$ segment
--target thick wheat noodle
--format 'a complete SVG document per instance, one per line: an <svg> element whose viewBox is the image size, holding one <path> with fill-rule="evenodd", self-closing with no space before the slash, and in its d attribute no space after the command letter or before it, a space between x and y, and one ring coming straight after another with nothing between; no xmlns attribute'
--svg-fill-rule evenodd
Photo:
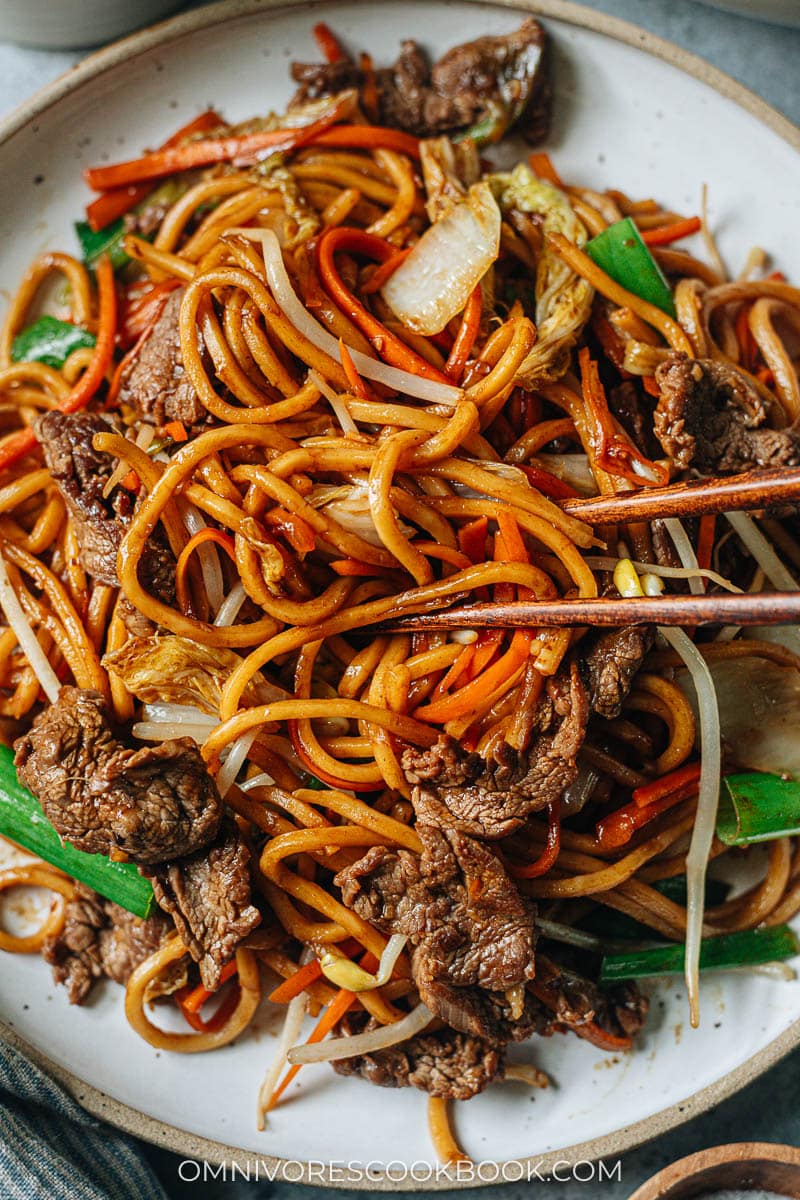
<svg viewBox="0 0 800 1200"><path fill-rule="evenodd" d="M792 846L790 838L780 838L770 842L767 872L763 881L745 893L717 907L706 910L706 920L717 932L726 933L756 927L765 921L772 913L784 896L790 877Z"/></svg>
<svg viewBox="0 0 800 1200"><path fill-rule="evenodd" d="M419 587L432 582L433 574L429 560L416 549L411 541L402 533L390 496L393 478L407 452L417 447L426 437L423 431L409 430L392 434L377 447L370 470L368 495L373 522L382 543L393 556L412 576Z"/></svg>
<svg viewBox="0 0 800 1200"><path fill-rule="evenodd" d="M55 894L55 901L40 927L32 934L17 937L0 928L0 950L13 953L35 953L40 951L47 938L59 936L63 928L66 914L65 902L73 898L75 889L73 881L47 864L34 863L10 867L0 872L0 894L15 886L33 886L46 888Z"/></svg>
<svg viewBox="0 0 800 1200"><path fill-rule="evenodd" d="M779 401L783 408L787 424L793 424L800 416L800 385L796 369L785 344L775 327L775 318L782 316L789 320L795 332L800 332L800 309L787 306L774 298L762 297L753 304L749 318L749 327L767 366L772 372Z"/></svg>
<svg viewBox="0 0 800 1200"><path fill-rule="evenodd" d="M13 397L14 391L7 391L25 384L33 384L41 388L46 397L50 397L55 402L62 400L69 394L70 386L66 379L53 368L41 362L20 362L3 366L0 370L0 394L6 393Z"/></svg>
<svg viewBox="0 0 800 1200"><path fill-rule="evenodd" d="M70 255L57 252L46 252L35 259L27 269L11 301L0 335L0 367L8 367L11 361L11 344L16 333L23 327L30 308L44 280L54 272L59 272L65 276L70 288L70 306L72 319L75 324L92 328L94 308L88 271L85 265Z"/></svg>
<svg viewBox="0 0 800 1200"><path fill-rule="evenodd" d="M249 178L244 174L223 176L201 181L191 187L170 207L160 224L152 244L158 249L170 252L175 250L187 224L200 206L214 199L240 192L251 183Z"/></svg>
<svg viewBox="0 0 800 1200"><path fill-rule="evenodd" d="M216 1049L229 1043L247 1028L261 1001L261 984L257 961L252 951L239 946L236 952L237 977L234 985L239 989L238 1002L220 1028L210 1031L187 1034L170 1032L158 1028L150 1019L146 1012L148 988L166 968L186 955L186 948L177 937L169 939L133 971L126 986L125 997L125 1014L130 1025L144 1040L157 1049L181 1053L200 1053Z"/></svg>
<svg viewBox="0 0 800 1200"><path fill-rule="evenodd" d="M377 148L374 153L376 162L387 174L396 188L396 193L392 201L391 206L383 216L369 226L367 232L386 238L403 226L418 206L417 190L409 160L393 151L383 148ZM359 182L357 186L360 193L368 194Z"/></svg>

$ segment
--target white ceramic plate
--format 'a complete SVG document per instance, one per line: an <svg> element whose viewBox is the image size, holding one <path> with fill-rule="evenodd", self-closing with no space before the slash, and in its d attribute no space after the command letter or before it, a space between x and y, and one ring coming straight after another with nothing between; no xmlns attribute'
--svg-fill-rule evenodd
<svg viewBox="0 0 800 1200"><path fill-rule="evenodd" d="M84 165L133 155L213 102L232 120L282 105L289 93L288 59L315 57L310 25L324 15L352 45L368 49L380 63L392 57L402 36L414 35L436 53L460 40L517 26L522 4L502 7L462 0L284 7L237 0L231 5L199 10L97 55L17 113L0 133L0 281L12 288L32 254L47 247L73 246L71 224L87 200L78 174ZM95 1112L186 1155L269 1162L288 1160L287 1178L366 1185L343 1167L348 1163L430 1162L424 1095L413 1090L378 1091L359 1081L338 1079L326 1066L306 1068L262 1135L254 1127L256 1089L273 1050L272 1015L264 1013L257 1030L234 1046L208 1056L158 1055L125 1026L120 988L108 984L86 1008L70 1008L62 990L53 988L47 967L38 959L6 958L0 974L0 1017ZM647 34L597 13L553 0L540 4L557 45L557 120L550 148L565 177L599 188L614 184L640 197L654 194L680 211L697 211L702 181L708 182L723 251L736 268L754 243L771 248L788 275L800 279L798 131L728 78ZM498 1085L457 1110L457 1135L476 1160L529 1160L551 1167L556 1160L614 1154L709 1107L800 1041L800 985L733 977L704 983L702 1031L689 1031L682 988L676 983L657 991L646 1033L637 1052L621 1059L602 1054L574 1037L553 1037L513 1051L532 1058L551 1074L557 1086L534 1095L517 1084ZM334 1172L301 1165L335 1162Z"/></svg>

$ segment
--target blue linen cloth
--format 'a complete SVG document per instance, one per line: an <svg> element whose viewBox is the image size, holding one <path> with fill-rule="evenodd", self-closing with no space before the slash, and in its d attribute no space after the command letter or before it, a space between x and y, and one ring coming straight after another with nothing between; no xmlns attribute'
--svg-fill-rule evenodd
<svg viewBox="0 0 800 1200"><path fill-rule="evenodd" d="M4 1200L167 1200L166 1193L133 1140L89 1115L54 1081L10 1045L0 1042L0 1197Z"/></svg>

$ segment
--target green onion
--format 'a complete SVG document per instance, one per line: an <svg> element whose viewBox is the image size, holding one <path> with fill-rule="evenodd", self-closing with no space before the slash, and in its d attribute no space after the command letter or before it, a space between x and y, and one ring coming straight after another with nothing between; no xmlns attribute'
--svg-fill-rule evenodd
<svg viewBox="0 0 800 1200"><path fill-rule="evenodd" d="M121 217L97 232L93 231L87 222L78 222L74 226L86 264L92 267L103 254L108 254L113 268L117 270L131 261L122 244L126 231L125 218Z"/></svg>
<svg viewBox="0 0 800 1200"><path fill-rule="evenodd" d="M61 368L71 353L77 349L95 347L96 337L84 328L45 314L13 338L11 349L11 357L13 362L25 362L38 361L57 369Z"/></svg>
<svg viewBox="0 0 800 1200"><path fill-rule="evenodd" d="M749 930L702 939L700 950L700 970L723 970L756 965L790 958L800 953L800 940L793 930L784 924L773 927ZM681 975L684 969L685 949L683 944L673 944L603 957L599 982L609 984L626 980L665 975Z"/></svg>
<svg viewBox="0 0 800 1200"><path fill-rule="evenodd" d="M583 249L603 271L628 291L661 309L674 318L676 313L672 292L664 275L644 241L632 218L628 217L611 225L587 243Z"/></svg>
<svg viewBox="0 0 800 1200"><path fill-rule="evenodd" d="M148 917L155 903L151 883L141 876L133 863L115 862L102 855L85 853L63 842L43 813L40 805L32 793L19 782L13 762L13 752L7 746L0 746L0 834L95 890L105 897L140 917Z"/></svg>
<svg viewBox="0 0 800 1200"><path fill-rule="evenodd" d="M800 833L800 783L773 774L752 772L727 776L722 780L716 829L717 835L725 844L741 846Z"/></svg>

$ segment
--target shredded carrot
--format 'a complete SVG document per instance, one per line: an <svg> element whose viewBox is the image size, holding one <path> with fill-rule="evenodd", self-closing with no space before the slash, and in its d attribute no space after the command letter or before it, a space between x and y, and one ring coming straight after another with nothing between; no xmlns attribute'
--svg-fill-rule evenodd
<svg viewBox="0 0 800 1200"><path fill-rule="evenodd" d="M632 792L632 798L637 805L647 806L677 791L683 790L687 787L695 787L699 783L701 767L698 762L684 765L668 774L639 787Z"/></svg>
<svg viewBox="0 0 800 1200"><path fill-rule="evenodd" d="M288 719L287 728L294 751L306 770L315 778L333 788L339 790L361 792L370 792L381 791L385 789L385 782L368 783L349 781L339 777L325 770L314 761L307 751L300 735L298 719Z"/></svg>
<svg viewBox="0 0 800 1200"><path fill-rule="evenodd" d="M369 390L358 372L349 349L341 336L339 340L340 359L347 379L353 394L366 401L370 400L370 394Z"/></svg>
<svg viewBox="0 0 800 1200"><path fill-rule="evenodd" d="M342 989L337 994L324 1011L315 1028L307 1040L306 1045L321 1042L329 1032L331 1032L356 1001L355 993ZM271 1110L277 1103L281 1095L296 1076L301 1068L302 1064L298 1064L291 1067L273 1093L267 1111Z"/></svg>
<svg viewBox="0 0 800 1200"><path fill-rule="evenodd" d="M340 251L364 255L384 262L395 253L395 247L382 238L348 226L339 226L328 229L319 239L317 245L317 266L323 285L330 296L339 307L366 335L380 357L390 364L423 378L443 383L450 382L445 376L392 333L355 297L342 280L335 263L335 254Z"/></svg>
<svg viewBox="0 0 800 1200"><path fill-rule="evenodd" d="M544 179L556 186L563 189L564 185L549 155L544 152L534 152L529 155L529 163L532 170L540 179Z"/></svg>
<svg viewBox="0 0 800 1200"><path fill-rule="evenodd" d="M460 570L466 569L472 565L472 560L464 553L451 547L425 540L419 540L414 543L416 547L421 553L448 563L456 567Z"/></svg>
<svg viewBox="0 0 800 1200"><path fill-rule="evenodd" d="M210 527L201 529L193 535L181 552L178 558L175 571L175 583L176 597L183 613L189 612L190 602L187 579L188 564L192 554L199 545L208 542L213 542L223 548L235 563L235 548L233 538L228 534L218 529Z"/></svg>
<svg viewBox="0 0 800 1200"><path fill-rule="evenodd" d="M501 658L477 677L449 696L417 708L413 714L416 719L430 722L443 723L468 714L507 680L527 661L534 635L528 630L516 630L509 647Z"/></svg>
<svg viewBox="0 0 800 1200"><path fill-rule="evenodd" d="M349 559L335 560L331 561L329 565L336 574L343 577L371 577L382 574L381 568L368 564L356 559L348 558Z"/></svg>
<svg viewBox="0 0 800 1200"><path fill-rule="evenodd" d="M637 831L656 817L668 810L697 790L697 783L670 793L646 805L640 803L632 802L605 816L596 825L595 837L598 848L604 850L615 849L626 844Z"/></svg>
<svg viewBox="0 0 800 1200"><path fill-rule="evenodd" d="M580 1037L591 1042L598 1047L609 1051L630 1049L632 1042L630 1037L616 1035L602 1028L595 1021L590 1021L580 1024L567 1024L563 1027L569 1029ZM537 979L528 982L527 987L545 1006L558 1015L561 1010L560 996L546 984Z"/></svg>
<svg viewBox="0 0 800 1200"><path fill-rule="evenodd" d="M312 144L326 146L367 149L387 148L415 159L420 159L420 139L403 131L376 125L352 125L346 124L326 129L309 139Z"/></svg>
<svg viewBox="0 0 800 1200"><path fill-rule="evenodd" d="M281 507L276 507L269 512L265 518L266 523L276 527L285 537L297 554L303 556L312 552L316 546L316 536L312 527L305 519Z"/></svg>
<svg viewBox="0 0 800 1200"><path fill-rule="evenodd" d="M131 469L125 475L120 482L121 487L126 490L131 492L138 493L141 483L139 476L135 470Z"/></svg>
<svg viewBox="0 0 800 1200"><path fill-rule="evenodd" d="M544 495L552 499L568 499L579 498L579 493L566 482L545 469L521 463L521 468L532 485Z"/></svg>
<svg viewBox="0 0 800 1200"><path fill-rule="evenodd" d="M661 391L654 375L642 377L642 382L644 389L647 393L655 398L659 398L661 394Z"/></svg>
<svg viewBox="0 0 800 1200"><path fill-rule="evenodd" d="M480 327L483 300L481 287L479 283L472 291L463 311L461 324L444 368L446 375L455 383L460 383L469 356L474 346Z"/></svg>
<svg viewBox="0 0 800 1200"><path fill-rule="evenodd" d="M56 407L59 412L72 413L83 409L96 393L112 360L116 334L117 310L116 289L112 265L105 254L97 263L96 271L98 290L98 323L95 346L92 357L86 369L68 394ZM14 432L0 444L0 470L7 468L32 450L38 442L32 428L28 427Z"/></svg>
<svg viewBox="0 0 800 1200"><path fill-rule="evenodd" d="M700 517L696 553L698 566L703 569L709 569L711 565L714 543L716 523L716 514L707 514Z"/></svg>
<svg viewBox="0 0 800 1200"><path fill-rule="evenodd" d="M475 655L469 666L467 674L470 679L477 678L483 670L492 660L499 649L503 638L502 630L483 630L478 637L478 641L475 645Z"/></svg>
<svg viewBox="0 0 800 1200"><path fill-rule="evenodd" d="M700 217L692 217L678 222L641 231L642 240L649 246L658 246L665 245L692 235L700 231L702 224Z"/></svg>
<svg viewBox="0 0 800 1200"><path fill-rule="evenodd" d="M377 266L366 283L360 289L362 294L371 294L380 290L394 272L408 256L412 248L404 248L396 251L393 255Z"/></svg>
<svg viewBox="0 0 800 1200"><path fill-rule="evenodd" d="M379 96L372 57L367 52L362 52L359 57L359 65L362 75L362 82L360 94L361 104L368 121L377 121L380 110Z"/></svg>
<svg viewBox="0 0 800 1200"><path fill-rule="evenodd" d="M127 351L153 323L154 316L159 315L168 294L180 286L178 279L170 279L154 284L148 279L137 281L125 290L121 298L117 342L118 347Z"/></svg>
<svg viewBox="0 0 800 1200"><path fill-rule="evenodd" d="M503 509L498 509L497 520L503 541L506 562L529 563L530 558L516 519L510 511Z"/></svg>
<svg viewBox="0 0 800 1200"><path fill-rule="evenodd" d="M269 1001L279 1004L286 1004L304 991L311 984L317 981L322 976L322 972L319 960L315 957L282 982L268 997Z"/></svg>
<svg viewBox="0 0 800 1200"><path fill-rule="evenodd" d="M469 666L476 652L476 644L472 643L464 647L445 674L436 686L431 694L431 702L436 701L450 690Z"/></svg>
<svg viewBox="0 0 800 1200"><path fill-rule="evenodd" d="M486 541L488 529L488 517L479 517L462 526L458 532L458 540L460 548L474 565L485 561L486 551Z"/></svg>
<svg viewBox="0 0 800 1200"><path fill-rule="evenodd" d="M184 442L188 440L188 434L184 425L181 421L176 420L167 423L161 428L161 432L175 442Z"/></svg>
<svg viewBox="0 0 800 1200"><path fill-rule="evenodd" d="M183 1006L190 1012L198 1012L212 995L217 994L207 989L202 985L198 985L187 993L182 999ZM219 988L237 973L237 967L235 958L223 966L220 973Z"/></svg>
<svg viewBox="0 0 800 1200"><path fill-rule="evenodd" d="M93 232L98 232L140 203L150 194L151 189L148 183L107 191L88 205L86 211L87 220ZM208 132L212 129L225 127L226 122L215 110L207 110L176 131L159 149L168 149L197 134Z"/></svg>
<svg viewBox="0 0 800 1200"><path fill-rule="evenodd" d="M342 48L338 40L326 23L320 22L313 26L313 35L316 42L327 63L331 64L342 60L345 56Z"/></svg>
<svg viewBox="0 0 800 1200"><path fill-rule="evenodd" d="M561 840L561 800L560 796L548 804L548 830L545 846L541 854L533 861L524 865L510 865L510 872L513 877L523 879L535 878L547 873L555 864L560 852Z"/></svg>

